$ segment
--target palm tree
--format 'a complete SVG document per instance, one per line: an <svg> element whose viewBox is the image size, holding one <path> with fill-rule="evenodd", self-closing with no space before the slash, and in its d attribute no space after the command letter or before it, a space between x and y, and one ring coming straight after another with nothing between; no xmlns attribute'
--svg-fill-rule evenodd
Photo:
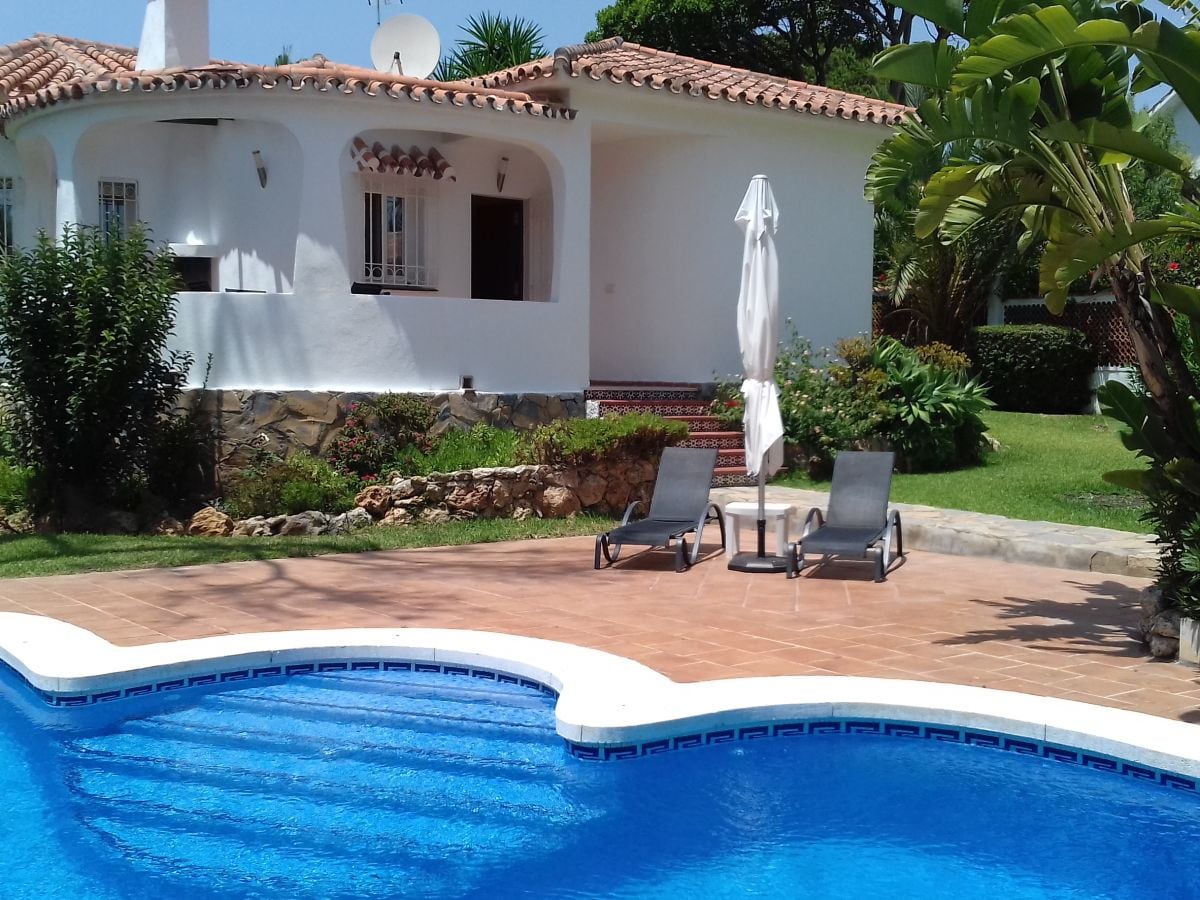
<svg viewBox="0 0 1200 900"><path fill-rule="evenodd" d="M1168 0L1169 5L1186 10L1191 21L1181 28L1130 1L1108 6L1100 0L1042 0L1035 6L1009 0L974 0L966 6L918 0L897 0L899 6L931 19L943 37L936 41L889 48L876 61L877 74L924 86L934 92L875 156L868 174L868 191L879 203L903 188L932 153L943 163L924 186L915 221L916 234L954 244L1005 217L1019 216L1022 227L1020 246L1025 249L1044 241L1039 286L1051 311L1062 311L1070 283L1094 270L1106 275L1135 347L1147 397L1113 386L1104 395L1112 411L1131 427L1125 443L1151 461L1149 470L1112 474L1112 480L1146 489L1164 542L1164 585L1178 603L1185 594L1200 608L1200 554L1192 547L1200 537L1200 392L1181 352L1171 312L1189 321L1192 333L1200 336L1200 289L1172 282L1170 271L1155 271L1146 248L1170 237L1200 238L1200 193L1186 162L1136 129L1131 96L1161 83L1172 87L1193 115L1200 115L1200 8L1194 0ZM1178 174L1182 186L1180 202L1172 212L1140 219L1130 200L1123 169L1136 159Z"/></svg>
<svg viewBox="0 0 1200 900"><path fill-rule="evenodd" d="M462 30L465 35L440 61L433 78L443 81L458 81L480 76L522 64L546 55L545 36L540 26L520 16L509 17L494 13L486 12L469 18Z"/></svg>

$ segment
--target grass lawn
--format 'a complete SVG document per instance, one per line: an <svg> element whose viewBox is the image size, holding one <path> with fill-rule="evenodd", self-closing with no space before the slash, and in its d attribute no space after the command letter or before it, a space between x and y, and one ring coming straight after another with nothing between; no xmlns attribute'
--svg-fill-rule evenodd
<svg viewBox="0 0 1200 900"><path fill-rule="evenodd" d="M17 536L0 538L0 578L25 577L127 569L158 568L237 561L316 556L339 553L461 545L512 540L594 534L611 529L613 521L593 516L580 516L572 520L484 520L404 527L378 527L339 537L236 538L149 537L82 534Z"/></svg>
<svg viewBox="0 0 1200 900"><path fill-rule="evenodd" d="M1108 470L1140 467L1134 456L1119 441L1116 422L1099 416L1048 416L1018 413L989 412L984 417L991 435L1002 445L1000 451L989 455L983 466L951 472L894 476L892 501L1002 515L1013 518L1096 526L1143 533L1152 530L1139 519L1142 504L1140 496L1104 483L1100 475ZM826 487L799 475L785 475L775 483L801 487Z"/></svg>

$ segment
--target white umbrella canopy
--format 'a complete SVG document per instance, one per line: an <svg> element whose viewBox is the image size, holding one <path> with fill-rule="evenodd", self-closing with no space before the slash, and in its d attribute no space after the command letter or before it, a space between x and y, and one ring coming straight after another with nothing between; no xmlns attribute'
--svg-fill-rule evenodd
<svg viewBox="0 0 1200 900"><path fill-rule="evenodd" d="M738 309L738 333L745 378L741 388L745 401L744 423L746 467L749 475L759 477L761 505L764 480L778 471L783 463L783 425L774 373L779 336L778 313L779 299L778 266L774 237L781 216L767 176L757 175L752 180L734 221L744 231L744 249Z"/></svg>

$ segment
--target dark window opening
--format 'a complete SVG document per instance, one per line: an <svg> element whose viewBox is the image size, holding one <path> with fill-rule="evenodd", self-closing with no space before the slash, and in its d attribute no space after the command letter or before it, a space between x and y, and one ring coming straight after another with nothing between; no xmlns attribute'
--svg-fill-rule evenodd
<svg viewBox="0 0 1200 900"><path fill-rule="evenodd" d="M187 292L212 292L213 279L212 274L213 267L211 258L203 257L175 257L174 262L175 271L181 286L180 290Z"/></svg>

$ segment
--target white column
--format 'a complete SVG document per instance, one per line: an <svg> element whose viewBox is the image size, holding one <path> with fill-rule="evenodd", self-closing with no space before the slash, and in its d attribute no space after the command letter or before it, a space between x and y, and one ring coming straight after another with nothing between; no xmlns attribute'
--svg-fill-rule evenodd
<svg viewBox="0 0 1200 900"><path fill-rule="evenodd" d="M347 137L340 129L323 129L307 124L296 123L291 127L303 154L302 187L296 248L294 284L307 295L347 294L353 279L348 268L350 250L347 246L346 205L343 182L345 165L342 155L347 145Z"/></svg>

